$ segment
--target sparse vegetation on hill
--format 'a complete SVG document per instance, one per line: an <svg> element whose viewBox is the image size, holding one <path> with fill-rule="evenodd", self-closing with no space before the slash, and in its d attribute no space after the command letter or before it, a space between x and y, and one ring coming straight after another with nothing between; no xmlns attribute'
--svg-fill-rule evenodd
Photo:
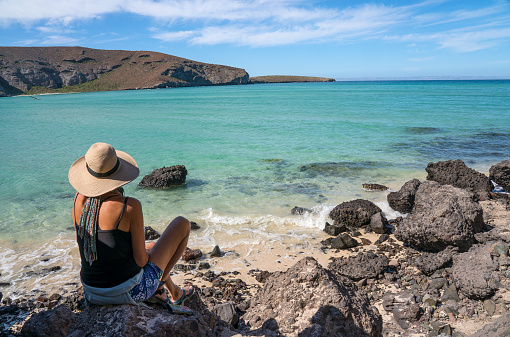
<svg viewBox="0 0 510 337"><path fill-rule="evenodd" d="M24 94L101 91L174 87L238 84L247 84L249 80L249 74L243 69L219 65L198 62L161 53L144 51L102 50L78 47L0 47L0 96L10 96Z"/></svg>

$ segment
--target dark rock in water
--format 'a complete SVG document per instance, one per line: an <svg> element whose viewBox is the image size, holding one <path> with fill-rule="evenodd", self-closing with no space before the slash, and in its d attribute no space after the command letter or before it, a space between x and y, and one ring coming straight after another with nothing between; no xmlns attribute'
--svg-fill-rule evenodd
<svg viewBox="0 0 510 337"><path fill-rule="evenodd" d="M410 213L414 205L415 194L421 182L417 179L413 179L405 183L398 192L390 192L387 196L387 200L391 208L401 213Z"/></svg>
<svg viewBox="0 0 510 337"><path fill-rule="evenodd" d="M279 335L306 336L382 336L382 317L371 305L365 293L359 292L352 282L325 269L313 258L306 257L284 272L274 273L265 283L263 288L257 292L251 300L251 305L243 317L246 322L253 328L258 329L260 335L273 336L277 330Z"/></svg>
<svg viewBox="0 0 510 337"><path fill-rule="evenodd" d="M236 310L234 303L230 302L225 303L221 304L215 306L211 308L211 311L217 315L224 321L225 321L234 327L237 327L239 321L239 317Z"/></svg>
<svg viewBox="0 0 510 337"><path fill-rule="evenodd" d="M164 167L157 169L153 170L150 174L145 176L138 185L138 186L154 188L164 188L166 187L183 185L185 183L187 172L185 166L181 165L177 165L169 167Z"/></svg>
<svg viewBox="0 0 510 337"><path fill-rule="evenodd" d="M498 278L495 272L498 267L498 263L493 261L489 252L488 246L475 246L465 253L460 254L455 257L452 269L452 277L458 290L469 298L478 300L485 299L492 296L497 289Z"/></svg>
<svg viewBox="0 0 510 337"><path fill-rule="evenodd" d="M327 222L326 222L324 230L324 232L328 233L330 235L335 236L339 235L339 234L347 231L347 227L345 226L336 226L332 225Z"/></svg>
<svg viewBox="0 0 510 337"><path fill-rule="evenodd" d="M486 336L495 337L506 337L510 336L510 311L506 311L498 318L491 323L486 325L482 328L469 337L488 337Z"/></svg>
<svg viewBox="0 0 510 337"><path fill-rule="evenodd" d="M369 183L366 183L362 184L363 189L367 190L368 191L385 191L389 189L388 187L380 184Z"/></svg>
<svg viewBox="0 0 510 337"><path fill-rule="evenodd" d="M321 241L322 244L332 249L346 249L358 246L358 242L349 235L346 233L342 233L337 237L333 238L329 238L325 240Z"/></svg>
<svg viewBox="0 0 510 337"><path fill-rule="evenodd" d="M452 249L446 249L437 253L429 253L425 252L417 259L415 263L417 268L426 275L431 275L437 270L445 267L449 265L452 261L453 255L458 251L457 247Z"/></svg>
<svg viewBox="0 0 510 337"><path fill-rule="evenodd" d="M335 258L329 263L328 268L335 273L342 275L354 280L360 280L364 278L375 278L386 271L389 263L388 258L384 255L379 255L369 251L366 253L360 253L356 256Z"/></svg>
<svg viewBox="0 0 510 337"><path fill-rule="evenodd" d="M216 245L213 249L211 253L210 254L211 257L221 257L222 254L220 249L218 245Z"/></svg>
<svg viewBox="0 0 510 337"><path fill-rule="evenodd" d="M370 223L372 215L382 211L380 208L370 201L361 199L355 199L357 200L348 201L338 205L330 212L329 217L334 221L333 226L346 226L351 230L366 226Z"/></svg>
<svg viewBox="0 0 510 337"><path fill-rule="evenodd" d="M302 215L306 213L310 213L313 212L309 209L301 207L296 206L291 210L291 214L296 215Z"/></svg>
<svg viewBox="0 0 510 337"><path fill-rule="evenodd" d="M472 200L470 193L465 190L431 181L421 183L416 193L414 209L396 229L395 237L403 242L422 249L440 251L449 246L456 246L465 252L474 242L474 235L482 230L485 226L483 220L483 212L481 206Z"/></svg>
<svg viewBox="0 0 510 337"><path fill-rule="evenodd" d="M145 226L144 228L145 236L145 240L154 240L158 239L161 235L155 230L151 227L149 226Z"/></svg>
<svg viewBox="0 0 510 337"><path fill-rule="evenodd" d="M383 216L382 212L378 212L371 217L369 225L366 228L366 232L373 232L377 234L383 234L389 231L388 224L388 223L385 217Z"/></svg>
<svg viewBox="0 0 510 337"><path fill-rule="evenodd" d="M201 228L196 222L191 221L190 223L191 229L192 230L197 230Z"/></svg>
<svg viewBox="0 0 510 337"><path fill-rule="evenodd" d="M504 161L492 166L489 171L489 179L495 182L503 188L506 192L510 192L510 159Z"/></svg>
<svg viewBox="0 0 510 337"><path fill-rule="evenodd" d="M443 185L450 185L467 190L476 194L482 199L488 199L488 194L492 189L492 185L488 177L477 171L466 166L461 159L447 161L434 163L429 163L426 168L427 174L427 180L435 181Z"/></svg>

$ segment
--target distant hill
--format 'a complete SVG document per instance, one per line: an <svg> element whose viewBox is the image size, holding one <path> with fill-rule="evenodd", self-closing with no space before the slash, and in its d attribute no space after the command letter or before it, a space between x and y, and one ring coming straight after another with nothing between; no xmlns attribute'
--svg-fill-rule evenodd
<svg viewBox="0 0 510 337"><path fill-rule="evenodd" d="M274 75L264 76L250 77L250 83L285 83L308 82L335 82L335 79L331 78L318 77L300 76L296 76Z"/></svg>
<svg viewBox="0 0 510 337"><path fill-rule="evenodd" d="M249 74L243 69L219 65L203 63L156 52L144 51L102 50L79 47L0 47L0 96L10 96L24 94L121 90L136 89L237 84L249 84Z"/></svg>

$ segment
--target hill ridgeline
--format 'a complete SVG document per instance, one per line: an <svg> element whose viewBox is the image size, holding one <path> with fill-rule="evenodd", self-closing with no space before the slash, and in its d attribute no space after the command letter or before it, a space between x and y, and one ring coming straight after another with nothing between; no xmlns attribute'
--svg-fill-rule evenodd
<svg viewBox="0 0 510 337"><path fill-rule="evenodd" d="M23 94L54 93L142 89L195 86L249 84L249 74L243 69L220 65L203 63L156 52L140 51L102 50L79 47L0 47L0 96L13 96Z"/></svg>

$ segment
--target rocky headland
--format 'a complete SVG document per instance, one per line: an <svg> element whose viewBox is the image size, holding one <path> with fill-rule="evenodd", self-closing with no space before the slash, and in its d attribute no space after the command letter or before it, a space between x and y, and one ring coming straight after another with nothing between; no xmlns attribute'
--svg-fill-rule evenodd
<svg viewBox="0 0 510 337"><path fill-rule="evenodd" d="M160 88L198 86L244 84L249 83L249 74L242 69L220 65L203 63L161 53L148 51L103 50L78 47L0 47L0 96L12 96L24 94L56 93Z"/></svg>
<svg viewBox="0 0 510 337"><path fill-rule="evenodd" d="M4 298L0 307L2 336L218 336L226 337L259 336L439 336L506 337L510 335L510 200L506 192L494 193L491 181L506 187L510 177L510 160L492 166L489 177L469 168L461 161L429 163L427 180L412 179L398 190L386 192L381 188L371 193L385 193L390 206L402 213L401 217L387 220L379 207L367 200L357 199L340 204L332 210L324 230L330 237L322 242L311 239L310 244L316 246L314 255L303 251L293 256L296 260L289 268L275 268L271 271L265 270L266 264L240 271L215 272L214 267L236 252L224 252L218 246L208 254L195 249L188 249L174 269L182 276L178 283L192 282L198 290L185 304L197 312L194 316L173 315L156 306L141 307L124 305L100 307L86 304L78 281L73 290L49 294L43 290L27 294L15 300ZM282 262L286 249L277 252L265 247L260 260ZM301 216L312 210L297 206L292 211L295 216ZM158 233L148 228L146 239L155 239Z"/></svg>

